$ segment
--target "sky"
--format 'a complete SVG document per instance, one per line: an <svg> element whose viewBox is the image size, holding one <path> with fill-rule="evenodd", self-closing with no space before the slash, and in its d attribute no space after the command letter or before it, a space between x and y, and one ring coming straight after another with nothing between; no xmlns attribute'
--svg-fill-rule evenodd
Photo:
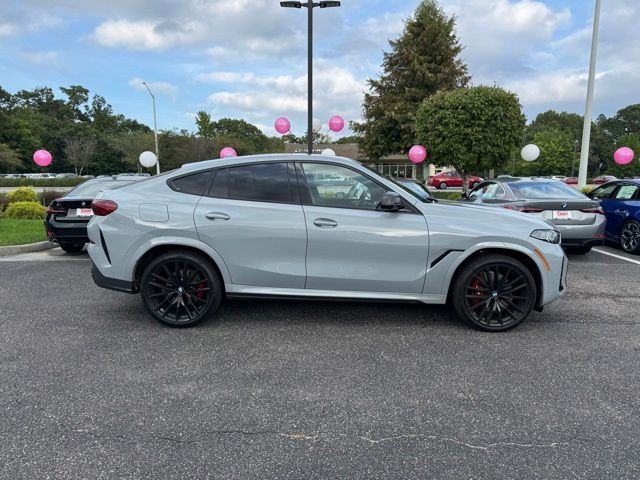
<svg viewBox="0 0 640 480"><path fill-rule="evenodd" d="M146 81L157 95L158 129L195 129L194 114L202 109L215 118L242 118L260 127L267 135L275 135L273 120L283 114L291 119L293 133L302 134L306 128L306 10L280 8L277 0L1 0L0 5L0 86L12 92L42 86L81 85L106 98L115 111L152 126L151 100L141 81ZM440 0L443 10L457 17L457 30L473 85L498 85L517 93L529 120L547 109L583 113L593 18L594 0ZM314 94L315 115L326 124L331 115L342 115L347 121L360 119L363 94L367 89L367 79L379 75L383 52L389 49L388 40L400 35L404 21L415 9L419 0L342 0L341 8L315 9ZM640 0L604 0L602 10L594 106L594 116L600 113L610 115L629 104L640 103L640 44L637 40Z"/></svg>

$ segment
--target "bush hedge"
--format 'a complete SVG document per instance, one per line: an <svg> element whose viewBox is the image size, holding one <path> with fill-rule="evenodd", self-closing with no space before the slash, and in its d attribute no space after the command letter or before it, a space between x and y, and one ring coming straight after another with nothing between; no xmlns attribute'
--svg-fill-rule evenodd
<svg viewBox="0 0 640 480"><path fill-rule="evenodd" d="M34 179L24 178L10 179L0 178L0 187L18 187L22 186L41 187L71 187L76 186L86 181L88 179L82 178L49 179Z"/></svg>
<svg viewBox="0 0 640 480"><path fill-rule="evenodd" d="M46 212L46 208L39 203L26 201L26 202L19 201L10 203L5 212L5 216L9 218L26 219L44 219Z"/></svg>
<svg viewBox="0 0 640 480"><path fill-rule="evenodd" d="M12 191L7 194L7 199L8 203L21 202L38 202L38 196L36 192L33 188L29 187L20 187Z"/></svg>

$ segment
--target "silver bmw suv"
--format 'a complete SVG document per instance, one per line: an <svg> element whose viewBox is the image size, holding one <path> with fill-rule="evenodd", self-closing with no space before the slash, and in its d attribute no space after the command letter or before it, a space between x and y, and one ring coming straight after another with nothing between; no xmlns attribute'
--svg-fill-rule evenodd
<svg viewBox="0 0 640 480"><path fill-rule="evenodd" d="M171 326L192 326L213 314L225 298L252 297L323 299L348 299L449 304L470 324L482 330L503 331L518 325L535 310L557 299L565 288L567 260L559 244L561 235L544 220L507 210L439 201L381 175L348 158L282 154L239 157L194 163L144 181L100 194L91 205L95 214L88 226L93 279L99 286L130 293L140 293L145 308L154 319Z"/></svg>

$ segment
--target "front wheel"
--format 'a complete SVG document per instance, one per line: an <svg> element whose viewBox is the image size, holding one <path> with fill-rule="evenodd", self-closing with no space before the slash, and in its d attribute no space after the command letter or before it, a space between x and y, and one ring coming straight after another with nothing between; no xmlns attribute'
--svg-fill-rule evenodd
<svg viewBox="0 0 640 480"><path fill-rule="evenodd" d="M59 243L60 248L64 251L68 253L78 253L82 251L85 245L84 243Z"/></svg>
<svg viewBox="0 0 640 480"><path fill-rule="evenodd" d="M497 254L485 254L471 261L456 276L452 291L452 302L455 310L458 315L476 328L487 331L503 331L513 328L525 320L530 314L535 305L537 294L537 289L535 281L529 269L519 261L509 256Z"/></svg>
<svg viewBox="0 0 640 480"><path fill-rule="evenodd" d="M438 186L438 188L443 190L447 189L447 183L445 182L441 182Z"/></svg>
<svg viewBox="0 0 640 480"><path fill-rule="evenodd" d="M636 254L640 253L640 223L634 220L631 220L623 225L620 235L620 247L627 253Z"/></svg>
<svg viewBox="0 0 640 480"><path fill-rule="evenodd" d="M156 258L145 268L140 281L141 295L145 308L154 319L166 325L174 327L185 327L192 326L204 320L210 314L216 311L221 304L223 293L222 281L210 260L203 256L186 251L177 251L163 254Z"/></svg>

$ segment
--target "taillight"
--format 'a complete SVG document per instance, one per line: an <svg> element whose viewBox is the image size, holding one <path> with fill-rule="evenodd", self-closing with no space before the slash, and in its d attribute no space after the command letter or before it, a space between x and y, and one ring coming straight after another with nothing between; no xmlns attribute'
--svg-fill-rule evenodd
<svg viewBox="0 0 640 480"><path fill-rule="evenodd" d="M503 207L510 210L513 210L525 213L539 213L545 210L542 209L532 207L516 206L508 204L504 204Z"/></svg>
<svg viewBox="0 0 640 480"><path fill-rule="evenodd" d="M604 212L602 208L600 207L596 207L592 208L582 209L581 211L585 213L589 213L600 214L604 215Z"/></svg>
<svg viewBox="0 0 640 480"><path fill-rule="evenodd" d="M66 209L63 207L59 205L54 205L62 199L54 199L50 204L47 210L47 214L49 214L66 213Z"/></svg>
<svg viewBox="0 0 640 480"><path fill-rule="evenodd" d="M98 199L93 201L91 205L92 210L95 216L106 216L115 211L118 207L117 203L113 201L109 200L102 200Z"/></svg>

